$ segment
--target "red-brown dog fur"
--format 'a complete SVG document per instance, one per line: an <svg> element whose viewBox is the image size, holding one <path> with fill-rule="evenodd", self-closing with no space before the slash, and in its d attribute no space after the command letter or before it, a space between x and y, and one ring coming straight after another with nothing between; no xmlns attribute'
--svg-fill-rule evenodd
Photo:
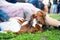
<svg viewBox="0 0 60 40"><path fill-rule="evenodd" d="M33 26L29 28L28 28L30 24L25 24L27 25L23 25L19 31L19 32L16 33L18 34L26 32L29 33L34 33L39 31L43 31L41 27L40 26L36 24L34 28ZM26 21L28 20L19 20L20 25L21 24Z"/></svg>
<svg viewBox="0 0 60 40"><path fill-rule="evenodd" d="M38 21L42 24L45 24L45 18L46 14L42 11L38 11L35 15L37 20Z"/></svg>

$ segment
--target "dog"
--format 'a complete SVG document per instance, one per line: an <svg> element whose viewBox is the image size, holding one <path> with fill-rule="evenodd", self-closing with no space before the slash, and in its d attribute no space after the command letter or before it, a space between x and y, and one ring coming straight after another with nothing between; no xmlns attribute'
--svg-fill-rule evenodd
<svg viewBox="0 0 60 40"><path fill-rule="evenodd" d="M16 33L18 34L26 32L29 33L34 33L40 31L42 31L43 33L42 24L40 25L41 24L38 25L36 21L36 19L32 19L29 21L23 20L22 22L21 19L19 23L23 25L21 28L22 29L18 32ZM31 25L30 23L31 21Z"/></svg>
<svg viewBox="0 0 60 40"><path fill-rule="evenodd" d="M31 19L34 19L35 18L37 22L38 25L42 24L42 27L40 26L44 31L47 30L47 26L48 27L45 22L45 16L44 18L45 14L43 16L43 14L39 12L35 15L34 13L31 17ZM39 18L39 16L40 16L40 17Z"/></svg>

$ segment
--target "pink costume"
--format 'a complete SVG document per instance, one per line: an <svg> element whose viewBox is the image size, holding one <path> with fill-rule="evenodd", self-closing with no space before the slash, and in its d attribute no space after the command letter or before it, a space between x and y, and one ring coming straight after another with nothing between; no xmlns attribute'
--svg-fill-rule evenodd
<svg viewBox="0 0 60 40"><path fill-rule="evenodd" d="M26 19L29 20L30 20L30 16L40 10L41 9L39 9L35 7L31 4L27 3L18 3L18 2L14 4L6 2L7 1L1 1L3 0L0 1L1 5L1 9L5 11L10 17L16 17L14 16L21 17L25 17L26 15ZM24 16L24 14L25 14L25 15Z"/></svg>
<svg viewBox="0 0 60 40"><path fill-rule="evenodd" d="M13 4L9 3L4 0L0 0L0 9L4 11L11 17L23 17L23 9L20 7L16 6Z"/></svg>

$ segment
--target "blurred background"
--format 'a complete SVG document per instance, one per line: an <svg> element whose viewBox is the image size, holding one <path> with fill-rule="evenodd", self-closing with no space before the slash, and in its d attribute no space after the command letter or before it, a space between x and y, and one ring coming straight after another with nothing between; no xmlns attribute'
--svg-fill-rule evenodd
<svg viewBox="0 0 60 40"><path fill-rule="evenodd" d="M40 10L44 10L44 11L49 13L49 14L53 13L56 14L54 13L59 14L60 12L60 0L5 0L12 3L21 2L27 3L25 2L30 3L31 3L36 7L42 9Z"/></svg>

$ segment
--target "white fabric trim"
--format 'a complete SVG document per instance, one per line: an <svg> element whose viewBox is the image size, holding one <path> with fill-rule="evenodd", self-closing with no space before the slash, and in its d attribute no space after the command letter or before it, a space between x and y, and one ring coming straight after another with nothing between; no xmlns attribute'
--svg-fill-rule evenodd
<svg viewBox="0 0 60 40"><path fill-rule="evenodd" d="M21 29L21 25L17 22L17 20L12 19L11 21L5 22L0 23L0 27L2 28L2 31L9 30L13 32L17 32Z"/></svg>
<svg viewBox="0 0 60 40"><path fill-rule="evenodd" d="M21 26L28 24L28 21L25 21Z"/></svg>
<svg viewBox="0 0 60 40"><path fill-rule="evenodd" d="M33 22L32 26L33 26L34 28L37 23L36 19L34 19Z"/></svg>

